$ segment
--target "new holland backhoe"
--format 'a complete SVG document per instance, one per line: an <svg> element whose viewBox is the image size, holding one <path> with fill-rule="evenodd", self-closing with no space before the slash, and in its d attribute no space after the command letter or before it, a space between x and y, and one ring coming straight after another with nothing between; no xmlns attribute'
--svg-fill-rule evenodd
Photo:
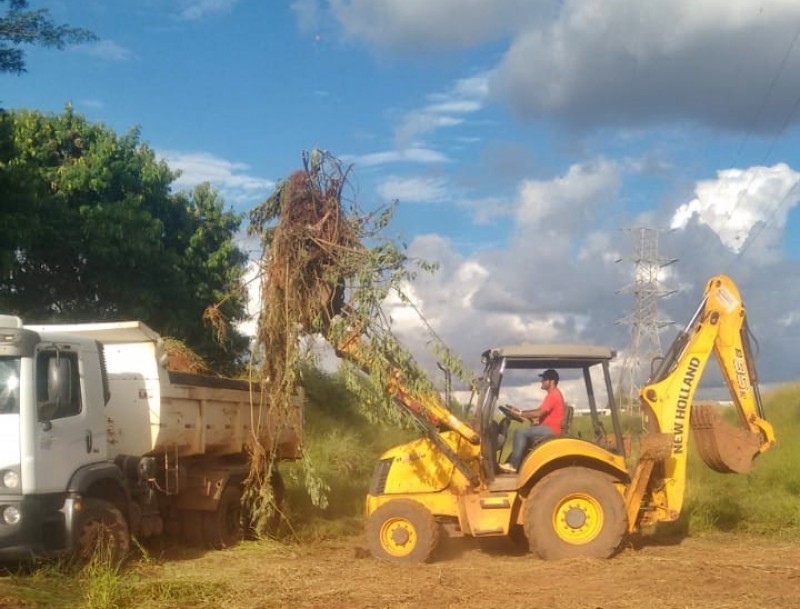
<svg viewBox="0 0 800 609"><path fill-rule="evenodd" d="M745 310L735 284L724 275L710 279L698 310L639 393L646 424L636 462L629 466L610 374L614 350L602 346L520 344L489 349L482 354L483 371L475 387L475 412L463 422L451 413L437 393L415 394L406 387L399 369L382 370L388 390L398 404L413 415L423 432L421 438L383 453L377 465L366 502L368 544L373 555L390 561L417 562L430 559L444 527L451 536L496 537L524 532L531 550L547 560L574 556L609 557L618 551L626 535L643 525L678 519L684 497L689 428L694 429L701 456L712 468L722 472L747 472L756 456L775 444L774 432L764 416L749 339ZM551 367L559 371L564 381L583 382L591 430L586 438L572 433L566 420L564 433L533 445L517 474L498 473L499 453L512 411L498 404L504 376L518 382L519 378ZM692 407L693 396L711 352L715 353L741 419L741 427L726 426L712 407ZM367 371L379 363L368 357L358 337L352 336L338 345L339 354ZM595 385L606 400L611 424L610 434L603 426ZM506 416L499 426L495 418L499 412Z"/></svg>

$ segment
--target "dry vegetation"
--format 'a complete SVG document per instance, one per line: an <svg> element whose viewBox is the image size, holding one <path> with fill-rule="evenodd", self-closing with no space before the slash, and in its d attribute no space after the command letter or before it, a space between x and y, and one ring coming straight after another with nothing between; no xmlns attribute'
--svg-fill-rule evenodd
<svg viewBox="0 0 800 609"><path fill-rule="evenodd" d="M391 290L403 297L400 285L414 275L402 246L382 234L391 219L393 206L365 213L359 206L348 178L349 168L326 152L315 150L303 158L304 168L280 183L273 195L250 213L251 231L260 236L262 247L262 291L258 335L262 401L275 411L287 413L300 380L302 367L310 355L304 350L305 338L320 335L336 349L358 342L359 357L354 357L351 350L349 359L365 372L373 383L351 382L352 389L360 392L360 402L377 409L385 408L390 399L386 394L387 373L402 374L405 385L413 390L432 391L432 386L424 373L396 340L391 331L391 321L381 307ZM266 520L274 508L270 481L275 459L255 443L252 449L252 463L245 499L249 504L257 526ZM460 368L452 357L446 357L446 363L457 372ZM311 486L320 486L307 474Z"/></svg>
<svg viewBox="0 0 800 609"><path fill-rule="evenodd" d="M541 561L502 540L482 545L471 539L446 540L432 564L403 565L387 564L367 557L365 540L356 536L302 546L282 545L275 542L249 542L236 549L198 554L174 548L161 558L132 565L108 604L88 603L77 581L56 577L40 580L36 595L30 583L15 577L0 579L0 608L97 609L103 607L147 609L185 608L200 609L254 609L285 607L296 609L413 609L422 608L527 609L534 607L557 609L761 609L796 606L800 588L800 548L796 544L756 537L713 534L672 542L668 539L628 548L612 560L577 559L558 562Z"/></svg>

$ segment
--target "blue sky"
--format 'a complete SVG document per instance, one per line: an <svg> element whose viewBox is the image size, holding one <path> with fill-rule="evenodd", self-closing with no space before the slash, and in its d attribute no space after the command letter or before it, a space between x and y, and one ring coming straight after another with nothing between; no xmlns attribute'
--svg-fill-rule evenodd
<svg viewBox="0 0 800 609"><path fill-rule="evenodd" d="M23 76L0 75L0 97L6 107L60 112L66 104L122 133L138 124L143 140L183 173L179 188L210 180L233 208L244 212L269 194L275 182L299 167L301 151L319 146L352 163L360 203L365 209L397 199L401 200L392 233L408 241L411 253L441 262L441 271L407 288L438 332L471 364L487 345L526 341L604 342L625 352L629 328L615 322L631 311L632 296L618 292L633 281L636 227L660 228L660 255L680 260L660 275L664 287L677 292L659 305L665 319L688 322L709 276L728 272L739 284L761 347L759 365L764 382L781 382L799 377L793 347L800 342L800 141L800 4L793 0L664 0L655 4L633 0L298 0L283 3L252 0L31 0L32 8L49 7L54 20L93 29L100 42L62 51L30 48ZM397 311L398 330L412 342L420 337L412 321ZM674 327L661 334L664 348L674 334Z"/></svg>

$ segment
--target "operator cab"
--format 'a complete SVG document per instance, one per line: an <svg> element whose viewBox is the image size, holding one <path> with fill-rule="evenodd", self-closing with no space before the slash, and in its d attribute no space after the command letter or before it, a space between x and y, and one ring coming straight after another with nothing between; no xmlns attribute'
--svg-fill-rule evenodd
<svg viewBox="0 0 800 609"><path fill-rule="evenodd" d="M479 382L478 412L482 445L481 470L486 480L490 481L497 477L499 461L502 457L503 443L514 432L511 428L513 413L503 406L500 398L501 390L505 396L510 388L537 385L540 381L538 374L547 369L555 369L560 375L559 387L565 397L566 409L561 435L554 435L536 443L532 450L566 436L597 444L614 453L624 454L624 444L609 369L610 363L617 353L608 347L566 344L520 344L489 349L482 354L483 372ZM572 418L577 406L589 416L591 429L588 433L574 431ZM536 408L545 394L529 397L530 402L516 405L524 410ZM601 411L610 414L613 432L608 436L601 419ZM607 400L606 404L598 405L598 394ZM515 473L507 476L515 478Z"/></svg>

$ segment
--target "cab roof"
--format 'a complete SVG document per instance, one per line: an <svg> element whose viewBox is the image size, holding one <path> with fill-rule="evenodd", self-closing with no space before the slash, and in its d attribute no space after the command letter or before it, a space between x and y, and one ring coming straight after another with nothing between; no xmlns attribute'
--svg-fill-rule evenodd
<svg viewBox="0 0 800 609"><path fill-rule="evenodd" d="M159 341L159 335L141 321L125 321L121 322L110 322L75 324L27 325L24 328L43 334L79 336L99 341L105 344L124 343L155 342Z"/></svg>
<svg viewBox="0 0 800 609"><path fill-rule="evenodd" d="M485 355L494 358L506 358L506 367L517 368L581 368L612 360L616 355L616 351L606 346L601 346L574 344L539 344L523 343L516 345L509 345L496 347L488 350Z"/></svg>

